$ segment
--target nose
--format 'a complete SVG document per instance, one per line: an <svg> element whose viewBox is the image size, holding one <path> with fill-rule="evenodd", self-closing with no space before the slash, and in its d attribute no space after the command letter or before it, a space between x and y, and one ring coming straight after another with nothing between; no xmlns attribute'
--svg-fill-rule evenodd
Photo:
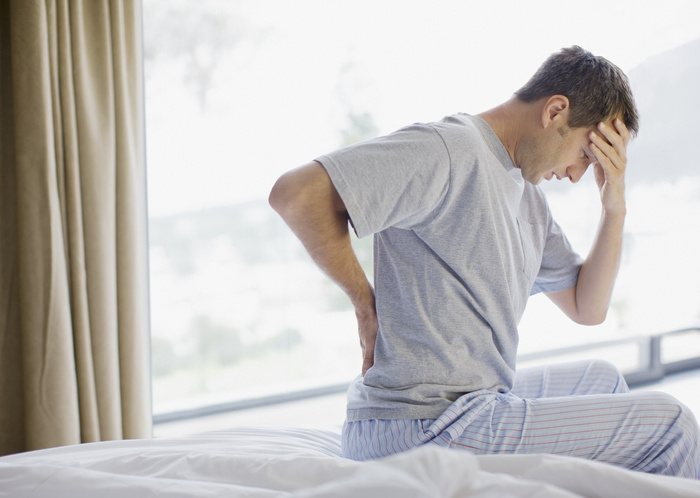
<svg viewBox="0 0 700 498"><path fill-rule="evenodd" d="M579 164L570 166L566 170L566 174L571 182L572 183L577 183L582 177L585 173L589 165L589 164Z"/></svg>

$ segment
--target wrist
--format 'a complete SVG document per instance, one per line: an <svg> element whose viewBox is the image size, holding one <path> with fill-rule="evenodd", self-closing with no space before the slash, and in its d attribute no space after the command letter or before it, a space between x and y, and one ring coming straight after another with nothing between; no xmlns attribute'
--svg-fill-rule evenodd
<svg viewBox="0 0 700 498"><path fill-rule="evenodd" d="M624 226L626 215L626 210L622 209L612 210L607 210L603 209L598 226L598 237L603 236L607 237L611 236L621 244L622 234L624 231Z"/></svg>
<svg viewBox="0 0 700 498"><path fill-rule="evenodd" d="M627 211L624 203L613 207L603 207L602 211L602 215L603 222L614 224L618 224L623 225L626 217Z"/></svg>
<svg viewBox="0 0 700 498"><path fill-rule="evenodd" d="M374 290L368 281L366 288L362 292L358 293L351 297L351 301L355 309L356 316L360 318L364 316L376 314L376 308Z"/></svg>

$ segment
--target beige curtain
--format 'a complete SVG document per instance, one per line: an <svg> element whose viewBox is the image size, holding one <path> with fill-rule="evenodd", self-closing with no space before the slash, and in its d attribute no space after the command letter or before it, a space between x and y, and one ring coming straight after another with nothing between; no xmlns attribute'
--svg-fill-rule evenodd
<svg viewBox="0 0 700 498"><path fill-rule="evenodd" d="M151 417L147 263L141 25L141 0L0 0L0 454L99 440L150 437Z"/></svg>

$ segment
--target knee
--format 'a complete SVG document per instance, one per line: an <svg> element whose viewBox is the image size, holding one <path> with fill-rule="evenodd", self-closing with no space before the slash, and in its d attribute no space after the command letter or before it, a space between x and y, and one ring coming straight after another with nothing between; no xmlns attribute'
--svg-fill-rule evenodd
<svg viewBox="0 0 700 498"><path fill-rule="evenodd" d="M623 374L616 365L604 360L592 360L589 365L589 371L593 373L594 372L600 383L606 386L602 388L605 392L616 393L626 393L630 391Z"/></svg>
<svg viewBox="0 0 700 498"><path fill-rule="evenodd" d="M660 392L648 392L657 410L663 410L665 414L665 419L669 421L667 431L662 440L667 447L675 447L676 461L670 460L668 464L669 468L663 473L692 478L698 478L698 472L700 468L700 429L696 417L691 410L672 395Z"/></svg>
<svg viewBox="0 0 700 498"><path fill-rule="evenodd" d="M686 432L697 434L700 429L693 413L689 408L672 395L664 392L656 391L648 391L644 393L647 397L647 401L650 401L657 410L665 411L665 417L674 421L673 424L684 428Z"/></svg>
<svg viewBox="0 0 700 498"><path fill-rule="evenodd" d="M692 445L696 453L700 453L700 428L694 413L689 408L674 397L670 395L666 395L668 399L667 403L675 403L678 414L676 421L676 424L683 433L687 436L688 440L692 440Z"/></svg>
<svg viewBox="0 0 700 498"><path fill-rule="evenodd" d="M590 368L603 374L613 377L617 377L622 376L621 372L618 367L614 364L610 362L605 360L596 359L590 361Z"/></svg>

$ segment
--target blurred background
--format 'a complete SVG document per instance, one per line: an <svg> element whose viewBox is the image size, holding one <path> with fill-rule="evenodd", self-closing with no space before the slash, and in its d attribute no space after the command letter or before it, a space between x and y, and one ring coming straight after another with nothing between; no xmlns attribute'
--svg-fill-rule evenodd
<svg viewBox="0 0 700 498"><path fill-rule="evenodd" d="M700 162L696 142L700 134L700 3L693 1L547 1L285 0L144 0L144 14L154 411L156 419L216 405L237 406L299 392L341 391L359 372L361 361L354 314L346 297L313 264L298 241L267 204L268 192L279 175L328 151L420 121L435 121L459 111L475 114L507 100L552 52L575 43L616 63L629 75L641 114L641 132L630 145L627 181L628 212L623 260L608 320L596 328L573 325L542 296L533 297L520 327L522 364L595 355L612 361L628 373L649 370L647 336L700 325ZM601 209L592 173L578 184L543 182L552 210L577 250L584 256L592 243ZM700 357L700 333L688 332L663 342L663 361L678 361ZM354 240L359 257L371 279L372 240Z"/></svg>

